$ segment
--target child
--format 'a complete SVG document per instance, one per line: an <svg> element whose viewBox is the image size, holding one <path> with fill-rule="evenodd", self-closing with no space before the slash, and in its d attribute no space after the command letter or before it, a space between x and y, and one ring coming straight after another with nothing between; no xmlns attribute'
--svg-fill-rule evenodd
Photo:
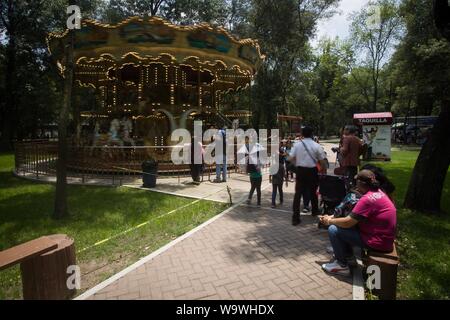
<svg viewBox="0 0 450 320"><path fill-rule="evenodd" d="M261 191L262 177L260 165L252 164L248 164L247 167L247 172L249 173L251 185L251 188L247 202L247 204L250 204L255 190L257 191L257 205L260 206L261 204Z"/></svg>
<svg viewBox="0 0 450 320"><path fill-rule="evenodd" d="M271 176L272 188L272 208L276 208L276 201L277 191L279 191L280 201L280 205L284 204L283 203L283 185L285 172L284 165L280 162L278 171L276 174Z"/></svg>

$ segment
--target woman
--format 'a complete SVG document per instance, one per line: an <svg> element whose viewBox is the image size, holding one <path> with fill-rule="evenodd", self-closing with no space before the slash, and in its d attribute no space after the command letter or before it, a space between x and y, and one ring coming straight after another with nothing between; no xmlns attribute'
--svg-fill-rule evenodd
<svg viewBox="0 0 450 320"><path fill-rule="evenodd" d="M247 166L247 172L249 173L250 179L251 187L249 195L247 202L247 204L250 204L255 190L256 190L257 194L257 205L260 206L261 204L261 192L262 178L261 167L258 160L258 164L254 164L250 163Z"/></svg>
<svg viewBox="0 0 450 320"><path fill-rule="evenodd" d="M283 186L284 180L285 170L283 162L283 150L284 149L280 148L279 157L279 164L277 173L275 175L271 175L270 178L272 185L272 208L276 208L276 202L277 192L279 195L280 201L280 205L284 204L283 203Z"/></svg>
<svg viewBox="0 0 450 320"><path fill-rule="evenodd" d="M356 177L357 188L363 195L349 215L345 217L337 218L330 216L323 216L319 218L323 225L329 226L328 231L331 244L334 252L335 260L321 266L325 271L332 274L349 275L350 271L348 265L347 257L352 256L352 247L355 246L382 252L388 252L392 251L396 230L396 209L393 203L387 195L381 190L373 172L368 170L361 170Z"/></svg>
<svg viewBox="0 0 450 320"><path fill-rule="evenodd" d="M295 167L294 165L291 165L291 163L288 159L288 157L287 155L285 160L286 176L286 182L293 182ZM292 140L288 140L286 144L285 150L285 154L288 155L290 155L292 148ZM290 175L290 179L289 177Z"/></svg>

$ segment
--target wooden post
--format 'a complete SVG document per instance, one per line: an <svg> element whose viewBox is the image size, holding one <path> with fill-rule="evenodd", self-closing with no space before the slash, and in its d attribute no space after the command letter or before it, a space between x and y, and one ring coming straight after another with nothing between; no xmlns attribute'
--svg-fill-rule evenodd
<svg viewBox="0 0 450 320"><path fill-rule="evenodd" d="M74 240L64 235L52 235L47 237L57 243L57 248L53 250L24 261L21 264L21 268L23 292L23 298L26 300L64 300L72 298L74 296L76 289L69 289L67 286L67 280L69 276L66 272L68 267L76 264Z"/></svg>

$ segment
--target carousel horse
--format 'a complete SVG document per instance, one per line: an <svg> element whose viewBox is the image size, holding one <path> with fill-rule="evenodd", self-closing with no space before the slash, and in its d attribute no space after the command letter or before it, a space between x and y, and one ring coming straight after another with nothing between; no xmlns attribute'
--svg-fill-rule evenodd
<svg viewBox="0 0 450 320"><path fill-rule="evenodd" d="M122 141L129 144L134 147L135 145L135 143L131 136L131 132L133 131L133 126L132 122L129 118L125 117L124 117L121 122L122 129L123 134Z"/></svg>

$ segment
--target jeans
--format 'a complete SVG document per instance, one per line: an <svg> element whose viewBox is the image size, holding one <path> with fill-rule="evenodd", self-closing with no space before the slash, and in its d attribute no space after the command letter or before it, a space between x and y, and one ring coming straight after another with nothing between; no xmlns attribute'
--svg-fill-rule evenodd
<svg viewBox="0 0 450 320"><path fill-rule="evenodd" d="M221 180L221 173L223 170L223 181L226 181L227 179L227 166L226 162L222 164L216 164L216 178L217 180Z"/></svg>
<svg viewBox="0 0 450 320"><path fill-rule="evenodd" d="M331 244L333 248L335 257L338 262L341 266L347 266L347 257L351 256L353 255L352 248L353 246L364 248L365 247L361 239L359 230L355 228L349 228L347 229L338 227L334 225L330 225L328 229L328 233Z"/></svg>
<svg viewBox="0 0 450 320"><path fill-rule="evenodd" d="M249 195L249 200L251 200L253 196L255 189L257 192L257 202L259 206L261 203L261 193L262 177L258 178L250 178L251 185L251 189Z"/></svg>
<svg viewBox="0 0 450 320"><path fill-rule="evenodd" d="M272 187L272 205L275 205L276 203L277 190L278 192L279 190L280 199L280 203L283 203L283 184L273 184Z"/></svg>
<svg viewBox="0 0 450 320"><path fill-rule="evenodd" d="M319 214L317 191L319 181L318 178L318 168L310 168L298 167L297 170L295 192L293 207L293 219L300 219L300 204L302 196L305 198L305 192L308 191L310 197L312 208L312 214Z"/></svg>

